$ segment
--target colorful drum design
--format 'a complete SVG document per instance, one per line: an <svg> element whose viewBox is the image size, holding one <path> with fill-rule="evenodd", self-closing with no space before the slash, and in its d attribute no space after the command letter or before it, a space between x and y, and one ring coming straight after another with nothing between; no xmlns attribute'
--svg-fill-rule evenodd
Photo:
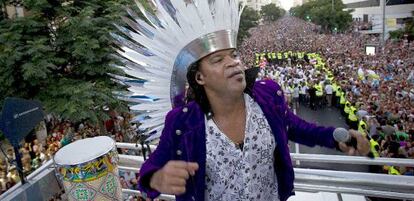
<svg viewBox="0 0 414 201"><path fill-rule="evenodd" d="M63 184L69 201L105 201L122 200L122 194L117 165L119 160L114 140L109 137L103 136L76 141L66 146L59 150L54 157L54 161L56 165L56 171Z"/></svg>

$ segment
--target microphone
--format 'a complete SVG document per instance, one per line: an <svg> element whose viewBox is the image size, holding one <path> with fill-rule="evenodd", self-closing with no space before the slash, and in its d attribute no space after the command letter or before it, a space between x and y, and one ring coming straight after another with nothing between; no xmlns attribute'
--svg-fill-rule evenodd
<svg viewBox="0 0 414 201"><path fill-rule="evenodd" d="M333 136L336 142L337 141L338 143L342 142L346 144L347 146L351 146L356 149L357 149L357 142L356 138L352 137L349 133L349 131L343 128L336 128L333 133Z"/></svg>

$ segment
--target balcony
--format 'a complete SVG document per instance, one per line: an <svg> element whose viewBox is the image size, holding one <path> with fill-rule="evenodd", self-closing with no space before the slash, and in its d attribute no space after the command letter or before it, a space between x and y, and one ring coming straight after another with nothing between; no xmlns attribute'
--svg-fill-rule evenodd
<svg viewBox="0 0 414 201"><path fill-rule="evenodd" d="M364 196L399 199L406 201L414 200L414 177L355 172L350 172L316 169L295 168L295 190L298 195L288 200L312 200L321 201L325 200L334 201L332 200L345 201L366 200ZM28 201L49 200L56 195L64 192L62 184L58 181L52 160L47 163L27 177L27 183L23 185L19 183L0 196L0 200L5 201ZM292 153L291 156L294 161L321 163L364 165L388 165L414 167L414 160L407 159L379 158L373 160L363 157L358 157L331 155L297 154ZM144 161L143 156L119 155L120 160L119 169L125 171L130 171L139 172L140 167ZM117 147L126 149L141 150L141 145L125 143L117 143ZM123 194L129 194L140 195L139 191L127 189L122 189ZM164 200L175 200L174 196L168 195L161 195L160 198ZM150 149L154 150L156 146L150 146ZM324 196L317 196L322 194L327 194Z"/></svg>

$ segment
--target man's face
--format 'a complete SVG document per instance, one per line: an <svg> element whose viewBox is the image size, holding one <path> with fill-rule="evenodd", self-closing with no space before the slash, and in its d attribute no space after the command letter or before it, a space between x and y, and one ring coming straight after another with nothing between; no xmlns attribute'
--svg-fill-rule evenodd
<svg viewBox="0 0 414 201"><path fill-rule="evenodd" d="M196 74L196 80L198 84L203 85L207 93L215 93L223 95L234 94L242 93L246 87L246 83L244 71L245 70L240 61L236 49L228 49L216 52L206 57L201 60L199 70Z"/></svg>

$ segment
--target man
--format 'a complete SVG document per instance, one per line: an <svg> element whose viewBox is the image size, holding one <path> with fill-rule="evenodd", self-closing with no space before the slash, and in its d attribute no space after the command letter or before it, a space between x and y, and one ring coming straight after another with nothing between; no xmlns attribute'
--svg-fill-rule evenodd
<svg viewBox="0 0 414 201"><path fill-rule="evenodd" d="M299 101L300 93L300 89L297 83L296 85L295 83L294 87L293 92L292 96L293 94L293 108L298 109L299 107Z"/></svg>
<svg viewBox="0 0 414 201"><path fill-rule="evenodd" d="M145 20L127 21L128 28L119 30L134 41L129 41L121 36L115 38L120 45L119 55L127 60L120 60L125 64L124 73L145 80L145 84L132 86L127 89L136 94L151 94L152 89L157 91L153 94L158 99L147 103L149 98L143 98L143 103L134 106L134 109L150 117L140 121L142 128L147 128L149 133L157 133L163 128L158 147L140 169L139 189L148 197L155 198L161 193L176 195L176 201L191 200L264 200L286 201L293 193L294 173L287 143L289 139L309 146L319 145L332 148L339 147L350 154L366 155L369 151L369 142L355 131L350 132L359 142L357 150L335 142L333 135L335 128L329 127L321 127L305 122L291 112L286 104L283 91L280 86L271 80L254 82L256 76L243 68L236 51L238 28L243 7L238 0L215 1L193 0L185 4L181 1L168 1L173 9L168 9L158 3L156 5L156 18L144 11ZM167 113L165 123L161 122L163 110L172 106L173 110ZM189 88L188 94L184 91L187 81ZM157 134L149 135L151 139L157 138ZM143 6L137 3L142 11ZM131 29L140 34L134 34ZM141 53L145 51L151 55Z"/></svg>
<svg viewBox="0 0 414 201"><path fill-rule="evenodd" d="M332 105L332 99L333 91L333 87L329 81L328 81L326 85L325 86L326 99L328 104L328 107L331 107Z"/></svg>
<svg viewBox="0 0 414 201"><path fill-rule="evenodd" d="M187 104L176 108L169 112L166 118L164 129L157 149L142 166L140 174L139 188L153 199L161 193L176 195L176 200L278 200L285 201L293 194L293 182L294 178L291 160L287 143L289 139L310 146L320 145L331 148L338 146L341 150L350 154L366 155L369 151L369 142L354 130L349 133L358 140L358 149L351 148L342 143L336 144L332 134L335 128L329 127L320 127L306 122L295 115L287 107L282 90L279 85L270 80L253 83L246 82L246 74L235 49L225 49L213 53L203 58L189 67L187 77L193 96Z"/></svg>
<svg viewBox="0 0 414 201"><path fill-rule="evenodd" d="M312 86L308 89L309 97L309 101L310 103L309 102L310 107L312 110L316 110L316 91L317 91L313 84L310 85Z"/></svg>
<svg viewBox="0 0 414 201"><path fill-rule="evenodd" d="M308 103L308 86L303 82L302 81L300 88L300 103L304 105L307 105Z"/></svg>

